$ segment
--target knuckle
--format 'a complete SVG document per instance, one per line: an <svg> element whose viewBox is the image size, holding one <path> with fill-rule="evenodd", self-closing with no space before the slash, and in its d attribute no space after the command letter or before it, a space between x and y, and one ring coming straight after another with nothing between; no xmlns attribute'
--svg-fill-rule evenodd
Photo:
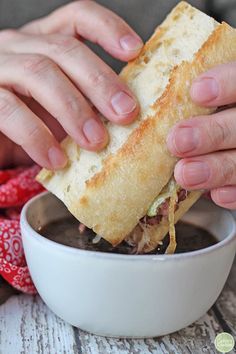
<svg viewBox="0 0 236 354"><path fill-rule="evenodd" d="M96 89L97 86L104 87L102 86L107 86L108 82L111 82L112 80L112 76L110 72L106 71L92 71L88 76L88 81L91 86L92 87Z"/></svg>
<svg viewBox="0 0 236 354"><path fill-rule="evenodd" d="M110 16L102 16L101 19L101 24L104 28L111 29L117 28L115 29L117 30L121 29L121 24L122 22L117 19L119 18L116 18L113 14Z"/></svg>
<svg viewBox="0 0 236 354"><path fill-rule="evenodd" d="M81 111L81 107L79 103L79 99L75 97L72 97L65 99L64 106L65 104L65 110L70 116L72 112L80 115L82 113Z"/></svg>
<svg viewBox="0 0 236 354"><path fill-rule="evenodd" d="M49 51L57 55L73 54L76 49L78 49L79 43L75 38L71 37L65 37L61 36L59 37L55 37L50 41L48 43L49 47Z"/></svg>
<svg viewBox="0 0 236 354"><path fill-rule="evenodd" d="M53 68L55 66L52 61L48 58L42 55L36 55L33 54L29 55L24 59L23 67L24 65L24 71L26 74L33 75L38 75L48 71L48 70Z"/></svg>
<svg viewBox="0 0 236 354"><path fill-rule="evenodd" d="M223 184L229 184L231 183L233 179L236 174L236 162L233 158L229 156L225 156L224 159L223 163L220 167L220 168L222 172L222 178Z"/></svg>
<svg viewBox="0 0 236 354"><path fill-rule="evenodd" d="M58 119L60 122L62 119L62 115L63 117L63 119L62 124L65 125L68 120L71 121L71 118L75 116L75 114L77 118L79 115L80 119L77 121L81 121L81 117L85 114L85 107L82 108L80 103L80 99L76 97L71 95L71 97L63 97L63 114L61 108L60 110L56 110L54 115L56 119Z"/></svg>
<svg viewBox="0 0 236 354"><path fill-rule="evenodd" d="M28 141L35 141L37 139L43 138L42 137L40 128L36 125L32 125L34 126L28 128L27 137L28 135ZM42 141L45 141L45 135L44 138Z"/></svg>
<svg viewBox="0 0 236 354"><path fill-rule="evenodd" d="M17 100L13 94L6 90L4 90L0 89L0 109L1 123L3 123L4 118L6 118L12 115L17 108Z"/></svg>
<svg viewBox="0 0 236 354"><path fill-rule="evenodd" d="M211 125L209 133L210 138L213 146L220 148L226 142L229 137L231 133L230 129L229 128L226 123L227 122L223 122L219 119L215 119L215 118L211 120Z"/></svg>

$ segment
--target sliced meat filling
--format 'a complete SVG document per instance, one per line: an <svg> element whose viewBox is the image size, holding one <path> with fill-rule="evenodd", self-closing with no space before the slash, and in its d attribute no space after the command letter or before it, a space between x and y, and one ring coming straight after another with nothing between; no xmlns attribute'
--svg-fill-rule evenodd
<svg viewBox="0 0 236 354"><path fill-rule="evenodd" d="M170 242L166 252L169 253L174 253L176 245L175 235L174 218L174 214L176 210L178 210L180 203L185 200L189 193L189 192L177 185L174 179L172 178L159 195L153 202L148 211L146 215L140 219L138 223L131 233L126 237L124 241L133 248L132 253L136 253L136 254L148 252L149 251L145 251L150 242L150 234L148 230L151 226L160 224L163 219L167 220L169 224L169 228ZM79 227L79 231L82 235L84 232L86 227L81 223ZM99 243L101 236L96 236L92 243Z"/></svg>
<svg viewBox="0 0 236 354"><path fill-rule="evenodd" d="M163 190L160 195L156 198L145 216L140 220L138 224L126 239L126 242L130 245L134 247L134 253L141 253L145 251L145 245L148 245L149 241L148 231L148 227L160 224L163 219L168 220L169 224L169 229L170 241L169 245L167 249L167 253L174 253L176 245L175 235L174 220L174 215L175 211L179 208L179 204L187 198L189 192L177 185L173 177Z"/></svg>
<svg viewBox="0 0 236 354"><path fill-rule="evenodd" d="M169 207L170 197L166 199L168 200L163 201L163 202L157 209L157 214L154 216L150 216L146 215L139 221L142 223L150 225L154 225L158 224L162 221L163 217L166 218L168 218L169 212ZM189 193L188 191L184 189L180 189L177 193L178 199L176 202L175 207L175 211L178 210L179 206L179 203L185 200Z"/></svg>

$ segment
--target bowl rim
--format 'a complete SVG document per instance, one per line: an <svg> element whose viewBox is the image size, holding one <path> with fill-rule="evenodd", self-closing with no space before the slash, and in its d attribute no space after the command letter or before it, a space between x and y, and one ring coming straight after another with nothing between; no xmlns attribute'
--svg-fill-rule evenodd
<svg viewBox="0 0 236 354"><path fill-rule="evenodd" d="M21 213L20 222L21 229L25 231L22 233L23 247L24 245L24 239L26 234L33 238L37 242L43 244L49 245L54 248L62 252L73 254L77 254L84 257L92 257L108 259L115 260L145 261L149 260L158 261L175 261L183 259L208 255L210 253L216 252L218 250L232 243L236 240L236 221L231 213L226 209L222 208L222 211L227 214L231 221L233 228L229 235L222 240L211 246L198 250L189 252L174 254L154 254L138 255L122 254L106 252L94 251L81 249L61 244L52 240L50 240L40 234L31 226L27 220L27 214L28 210L35 201L48 195L52 195L52 193L46 191L37 195L29 200L24 206ZM221 209L221 208L214 204L214 207ZM206 198L206 202L210 203Z"/></svg>

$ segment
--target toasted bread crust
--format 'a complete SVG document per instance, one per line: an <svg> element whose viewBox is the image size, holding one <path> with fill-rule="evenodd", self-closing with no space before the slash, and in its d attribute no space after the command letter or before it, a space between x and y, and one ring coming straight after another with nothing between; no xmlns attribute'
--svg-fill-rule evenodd
<svg viewBox="0 0 236 354"><path fill-rule="evenodd" d="M110 155L102 162L102 169L87 180L82 194L76 199L76 178L72 179L72 193L56 193L59 187L55 188L55 184L58 184L58 176L54 183L53 175L45 175L45 171L38 175L38 180L60 197L74 216L108 241L114 245L120 243L146 213L153 200L168 182L173 172L177 159L169 154L165 141L170 130L178 121L194 116L209 114L214 110L197 106L191 100L189 92L192 81L201 73L219 64L230 62L236 59L236 31L226 24L216 25L216 28L195 55L192 61L183 62L172 70L169 79L169 83L161 97L152 104L152 114L144 118L116 153ZM156 32L146 44L139 57L131 63L122 71L121 75L126 82L130 81L135 73L152 54L153 50L158 46L165 30L171 25L171 21L176 20L182 11L192 11L190 6L185 3L181 3L172 14ZM182 216L182 210L186 211L195 199L190 197L182 204L177 214ZM163 238L167 230L163 226L153 239L153 245ZM65 189L63 182L60 187ZM63 172L61 179L65 178ZM72 144L69 138L68 144Z"/></svg>

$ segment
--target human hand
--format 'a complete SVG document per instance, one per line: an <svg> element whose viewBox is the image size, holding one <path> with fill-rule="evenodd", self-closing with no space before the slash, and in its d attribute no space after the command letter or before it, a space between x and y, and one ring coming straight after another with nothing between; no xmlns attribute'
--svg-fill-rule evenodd
<svg viewBox="0 0 236 354"><path fill-rule="evenodd" d="M47 17L32 22L18 30L5 30L0 32L0 133L0 167L13 163L29 162L25 152L35 161L42 166L51 169L62 168L66 163L66 157L61 149L58 141L67 133L82 147L89 150L100 150L107 144L108 134L96 111L100 112L109 120L119 124L128 124L135 118L139 109L137 101L129 89L110 67L109 67L83 43L83 39L87 39L98 44L111 55L126 62L137 56L142 46L142 42L138 35L120 18L109 10L89 0L81 0L62 7Z"/></svg>
<svg viewBox="0 0 236 354"><path fill-rule="evenodd" d="M170 133L168 137L167 142L170 152L181 158L175 168L175 178L178 184L189 190L204 189L210 190L211 197L216 204L229 209L236 209L236 108L226 108L226 109L208 116L190 118L177 124ZM221 65L201 75L193 84L191 90L191 97L197 104L208 107L217 107L236 103L236 63Z"/></svg>

